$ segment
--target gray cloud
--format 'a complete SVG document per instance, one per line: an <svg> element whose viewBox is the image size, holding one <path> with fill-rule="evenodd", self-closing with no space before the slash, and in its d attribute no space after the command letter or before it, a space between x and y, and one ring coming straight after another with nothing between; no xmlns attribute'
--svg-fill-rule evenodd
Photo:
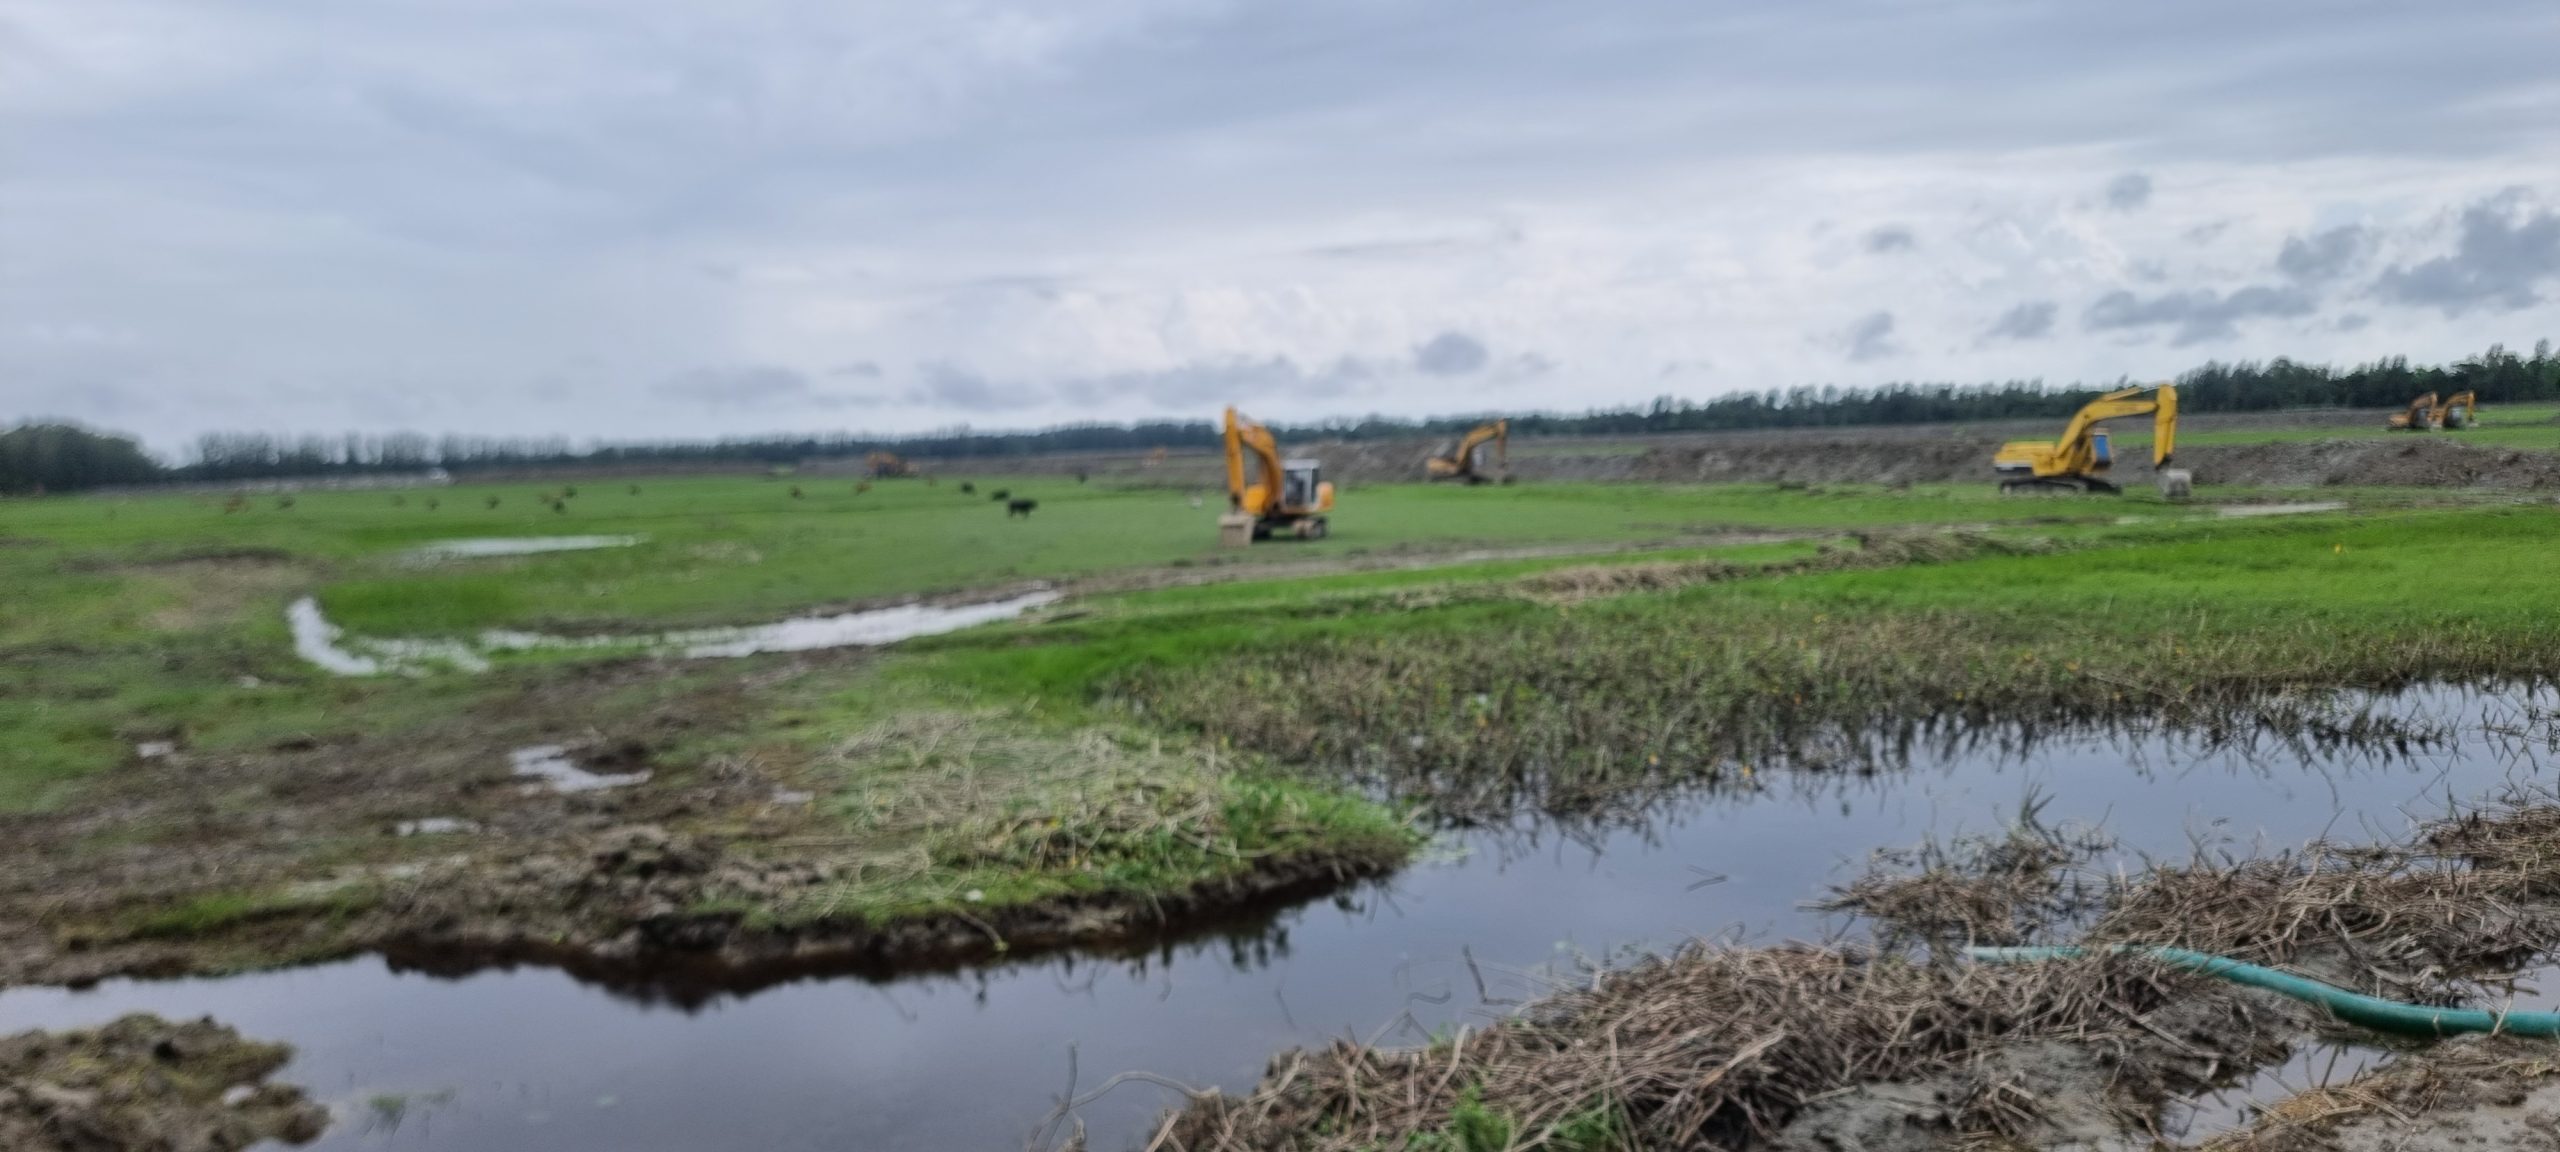
<svg viewBox="0 0 2560 1152"><path fill-rule="evenodd" d="M1464 333L1452 330L1440 333L1414 351L1413 364L1418 371L1435 376L1452 376L1472 374L1483 369L1489 360L1489 351L1481 341Z"/></svg>
<svg viewBox="0 0 2560 1152"><path fill-rule="evenodd" d="M1311 369L1286 356L1203 359L1163 369L1120 372L1071 378L1055 385L1055 397L1078 406L1140 396L1158 410L1212 409L1223 404L1248 402L1255 396L1280 392L1296 398L1328 399L1345 395L1380 376L1377 366L1359 358L1345 357Z"/></svg>
<svg viewBox="0 0 2560 1152"><path fill-rule="evenodd" d="M2004 312L1983 334L1982 340L2027 340L2044 338L2052 331L2059 306L2053 301L2034 301L2020 304Z"/></svg>
<svg viewBox="0 0 2560 1152"><path fill-rule="evenodd" d="M2119 211L2133 211L2148 205L2153 193L2153 182L2148 175L2140 172L2127 172L2111 180L2104 191L2109 206Z"/></svg>
<svg viewBox="0 0 2560 1152"><path fill-rule="evenodd" d="M2174 328L2173 343L2180 346L2235 337L2239 321L2261 317L2294 317L2310 314L2317 306L2310 294L2299 287L2249 286L2224 296L2209 289L2173 292L2145 299L2122 289L2101 296L2083 314L2082 325L2091 331L2127 330L2158 327Z"/></svg>
<svg viewBox="0 0 2560 1152"><path fill-rule="evenodd" d="M839 365L830 370L830 374L840 377L863 379L880 379L883 375L883 369L876 361L862 360Z"/></svg>
<svg viewBox="0 0 2560 1152"><path fill-rule="evenodd" d="M713 406L739 406L822 399L806 375L790 368L770 365L744 365L731 367L701 367L682 372L658 382L652 389L655 395L667 399ZM565 391L565 383L552 382Z"/></svg>
<svg viewBox="0 0 2560 1152"><path fill-rule="evenodd" d="M1916 248L1916 236L1910 227L1899 225L1886 225L1870 231L1864 239L1866 249L1871 253L1879 254L1900 251L1908 251Z"/></svg>
<svg viewBox="0 0 2560 1152"><path fill-rule="evenodd" d="M1902 349L1892 338L1896 321L1890 312L1880 310L1861 317L1850 325L1845 334L1848 357L1854 361L1869 361L1897 354Z"/></svg>
<svg viewBox="0 0 2560 1152"><path fill-rule="evenodd" d="M2334 323L2334 328L2341 332L2356 332L2368 327L2371 321L2369 316L2359 313L2350 313L2340 316Z"/></svg>
<svg viewBox="0 0 2560 1152"><path fill-rule="evenodd" d="M2346 225L2318 233L2310 237L2289 237L2282 246L2277 261L2277 270L2296 281L2310 283L2331 281L2343 276L2359 260L2370 245L2371 235L2361 225Z"/></svg>
<svg viewBox="0 0 2560 1152"><path fill-rule="evenodd" d="M2511 190L2464 209L2456 251L2406 268L2396 265L2386 270L2374 286L2379 296L2405 305L2437 307L2449 318L2481 305L2511 311L2539 303L2541 281L2560 276L2560 214L2530 206L2522 190Z"/></svg>
<svg viewBox="0 0 2560 1152"><path fill-rule="evenodd" d="M1021 383L996 381L982 374L948 362L931 362L919 366L921 382L906 393L905 399L910 403L977 413L1002 412L1039 404L1048 398L1047 390Z"/></svg>

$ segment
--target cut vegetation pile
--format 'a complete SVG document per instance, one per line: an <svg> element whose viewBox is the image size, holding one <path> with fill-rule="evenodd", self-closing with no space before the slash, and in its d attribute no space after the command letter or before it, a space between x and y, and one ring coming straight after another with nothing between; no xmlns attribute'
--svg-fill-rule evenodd
<svg viewBox="0 0 2560 1152"><path fill-rule="evenodd" d="M1276 1058L1261 1087L1242 1097L1203 1095L1168 1123L1166 1147L1208 1150L1498 1149L1933 1148L2000 1137L2035 1146L2155 1133L2164 1104L2278 1059L2319 1022L2303 1006L2113 953L2034 967L1976 967L1919 944L2056 939L2174 944L2287 967L2386 996L2448 999L2560 945L2560 911L2549 875L2509 866L2521 854L2560 852L2560 801L2541 794L2423 829L2406 844L2362 849L2320 845L2275 860L2163 867L2126 879L2087 870L2098 842L2023 825L2006 837L1903 856L1843 891L1833 905L1877 920L1874 948L1742 948L1703 943L1596 976L1513 1017L1421 1049L1377 1049L1350 1042ZM2372 1087L2370 1105L2342 1106L2330 1118L2383 1110L2455 1079L2410 1073ZM2256 1137L2219 1146L2254 1151L2326 1146Z"/></svg>
<svg viewBox="0 0 2560 1152"><path fill-rule="evenodd" d="M148 1015L133 1015L95 1030L52 1034L34 1031L0 1039L0 1148L21 1152L234 1152L271 1139L301 1144L321 1134L329 1115L295 1088L265 1083L266 1077L285 1064L291 1053L285 1046L252 1042L209 1020L176 1025Z"/></svg>

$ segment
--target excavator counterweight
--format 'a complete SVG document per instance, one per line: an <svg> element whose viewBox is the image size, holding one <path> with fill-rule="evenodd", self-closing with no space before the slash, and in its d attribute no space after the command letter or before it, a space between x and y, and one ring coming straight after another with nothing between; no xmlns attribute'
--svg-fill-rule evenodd
<svg viewBox="0 0 2560 1152"><path fill-rule="evenodd" d="M2173 384L2127 388L2101 395L2077 411L2057 441L2011 441L1996 453L1993 463L2003 492L2042 489L2120 494L2121 488L2104 476L2112 464L2111 443L2102 421L2117 417L2154 416L2153 462L2163 493L2172 499L2182 499L2188 494L2192 479L2185 471L2168 468L2174 453L2177 424L2177 393Z"/></svg>

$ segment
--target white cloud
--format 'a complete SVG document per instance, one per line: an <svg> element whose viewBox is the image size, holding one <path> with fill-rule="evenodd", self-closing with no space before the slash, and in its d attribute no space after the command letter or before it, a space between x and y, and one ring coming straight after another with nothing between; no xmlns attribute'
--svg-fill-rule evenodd
<svg viewBox="0 0 2560 1152"><path fill-rule="evenodd" d="M52 411L136 429L163 447L207 427L376 428L641 436L1200 415L1245 392L1265 418L1643 402L1672 380L1691 395L1802 382L2158 375L2212 356L2441 357L2529 339L2549 286L2538 205L2560 202L2560 93L2543 68L2560 36L2537 0L2486 0L2449 9L2267 5L2024 6L1962 0L1850 4L1816 19L1789 5L1620 0L1570 7L1149 0L680 4L672 0L23 0L0 28L0 417Z"/></svg>

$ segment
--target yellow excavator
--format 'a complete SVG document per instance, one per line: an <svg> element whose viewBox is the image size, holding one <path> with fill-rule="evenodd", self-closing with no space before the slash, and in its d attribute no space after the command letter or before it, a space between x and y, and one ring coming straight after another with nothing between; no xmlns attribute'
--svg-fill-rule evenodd
<svg viewBox="0 0 2560 1152"><path fill-rule="evenodd" d="M2478 413L2476 394L2470 390L2454 394L2437 409L2436 426L2450 430L2465 428L2476 424Z"/></svg>
<svg viewBox="0 0 2560 1152"><path fill-rule="evenodd" d="M897 454L885 451L873 451L866 454L864 461L867 470L873 478L898 478L914 476L918 473L913 465Z"/></svg>
<svg viewBox="0 0 2560 1152"><path fill-rule="evenodd" d="M1993 462L2003 492L2049 489L2120 494L2121 488L2104 477L2112 463L2109 435L2102 422L2114 418L2153 415L2155 427L2151 453L2164 496L2182 500L2191 490L2192 477L2186 471L2166 468L2173 458L2177 420L2177 393L2174 385L2165 383L2156 386L2127 388L2101 395L2074 415L2057 441L2013 441L2000 448Z"/></svg>
<svg viewBox="0 0 2560 1152"><path fill-rule="evenodd" d="M1509 480L1507 449L1508 419L1500 419L1477 426L1461 438L1450 453L1444 456L1433 456L1426 461L1426 477L1431 480L1457 480L1472 485ZM1477 457L1489 445L1494 448L1498 460L1495 474L1489 475L1478 469Z"/></svg>
<svg viewBox="0 0 2560 1152"><path fill-rule="evenodd" d="M2388 419L2386 427L2391 430L2425 431L2443 426L2444 410L2437 393L2430 392L2412 400L2403 411L2392 414Z"/></svg>
<svg viewBox="0 0 2560 1152"><path fill-rule="evenodd" d="M1274 437L1265 426L1250 421L1231 406L1225 410L1224 441L1231 513L1250 518L1251 539L1260 540L1280 536L1320 540L1328 534L1327 514L1334 507L1334 485L1321 479L1321 462L1313 459L1282 459ZM1248 484L1247 454L1256 460L1258 475Z"/></svg>

